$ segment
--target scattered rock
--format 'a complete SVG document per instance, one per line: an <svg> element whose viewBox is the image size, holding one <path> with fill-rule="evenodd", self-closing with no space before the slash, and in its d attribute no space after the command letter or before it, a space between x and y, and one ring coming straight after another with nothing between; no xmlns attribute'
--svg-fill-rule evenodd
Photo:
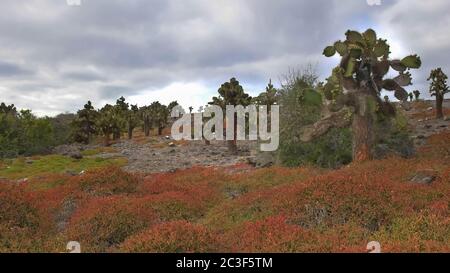
<svg viewBox="0 0 450 273"><path fill-rule="evenodd" d="M428 109L427 107L427 111L433 111L433 107L429 107Z"/></svg>
<svg viewBox="0 0 450 273"><path fill-rule="evenodd" d="M80 152L81 150L81 144L72 144L68 145L62 145L58 146L53 149L53 153L67 156L68 155L72 154L70 153Z"/></svg>
<svg viewBox="0 0 450 273"><path fill-rule="evenodd" d="M67 171L66 170L66 174L67 174L71 176L77 176L78 174L78 172L71 170Z"/></svg>
<svg viewBox="0 0 450 273"><path fill-rule="evenodd" d="M122 168L126 171L133 173L147 173L147 174L173 171L189 168L194 165L199 166L233 166L242 162L245 157L250 156L249 148L245 146L251 146L250 142L244 142L238 143L239 151L236 155L228 153L227 143L224 141L211 141L211 145L207 146L203 141L189 141L182 145L176 145L175 140L167 141L164 136L151 139L151 143L156 145L146 145L130 140L125 139L113 144L116 153L107 154L103 153L97 154L93 157L102 157L106 155L110 155L116 157L123 157L127 160L127 164Z"/></svg>
<svg viewBox="0 0 450 273"><path fill-rule="evenodd" d="M391 150L387 144L377 144L374 150L374 158L377 159L382 159L386 157L391 151Z"/></svg>
<svg viewBox="0 0 450 273"><path fill-rule="evenodd" d="M247 163L253 166L256 166L257 163L256 156L249 156L251 157L247 157Z"/></svg>
<svg viewBox="0 0 450 273"><path fill-rule="evenodd" d="M169 136L165 136L166 141L167 140L171 139L171 137Z"/></svg>
<svg viewBox="0 0 450 273"><path fill-rule="evenodd" d="M425 129L429 129L433 128L433 126L429 124L428 124L424 126Z"/></svg>
<svg viewBox="0 0 450 273"><path fill-rule="evenodd" d="M226 194L227 197L233 199L235 199L241 195L242 195L242 192L235 190L230 190L232 191L227 191Z"/></svg>
<svg viewBox="0 0 450 273"><path fill-rule="evenodd" d="M275 157L274 153L270 152L261 152L257 154L256 159L256 167L261 168L266 168L271 166L274 165L275 161Z"/></svg>
<svg viewBox="0 0 450 273"><path fill-rule="evenodd" d="M34 163L34 161L30 159L27 159L25 162L25 163L30 165Z"/></svg>
<svg viewBox="0 0 450 273"><path fill-rule="evenodd" d="M65 228L68 222L70 217L74 212L77 206L76 201L71 198L70 198L68 199L67 199L63 202L62 207L57 214L55 218L58 231L63 231Z"/></svg>
<svg viewBox="0 0 450 273"><path fill-rule="evenodd" d="M20 184L28 182L29 179L28 178L25 178L17 180L17 183Z"/></svg>
<svg viewBox="0 0 450 273"><path fill-rule="evenodd" d="M175 147L176 145L172 142L171 142L167 145L170 147Z"/></svg>
<svg viewBox="0 0 450 273"><path fill-rule="evenodd" d="M427 138L425 137L427 136L422 135L418 135L417 138L422 140Z"/></svg>
<svg viewBox="0 0 450 273"><path fill-rule="evenodd" d="M69 154L70 157L74 159L79 160L83 159L83 154L82 156L81 152L73 152Z"/></svg>
<svg viewBox="0 0 450 273"><path fill-rule="evenodd" d="M438 177L436 172L433 170L422 170L417 172L416 172L412 178L410 180L411 183L422 184L428 184L426 185L433 183L437 178Z"/></svg>

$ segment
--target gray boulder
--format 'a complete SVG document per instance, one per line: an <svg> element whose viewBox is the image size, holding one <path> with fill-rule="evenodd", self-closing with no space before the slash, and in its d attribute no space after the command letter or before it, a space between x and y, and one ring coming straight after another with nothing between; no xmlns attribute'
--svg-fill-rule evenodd
<svg viewBox="0 0 450 273"><path fill-rule="evenodd" d="M437 173L433 170L422 170L415 173L410 180L411 183L428 185L434 182L438 177Z"/></svg>

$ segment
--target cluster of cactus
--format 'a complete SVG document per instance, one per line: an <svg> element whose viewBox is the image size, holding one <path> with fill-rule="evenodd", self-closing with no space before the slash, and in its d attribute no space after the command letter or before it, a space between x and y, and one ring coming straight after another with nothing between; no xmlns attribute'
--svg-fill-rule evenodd
<svg viewBox="0 0 450 273"><path fill-rule="evenodd" d="M156 101L147 106L142 106L139 110L140 115L143 125L143 130L146 136L150 136L150 131L154 128L158 128L158 135L162 135L162 130L168 125L170 113L173 107L179 104L176 101L172 102L167 106L162 104L158 101Z"/></svg>
<svg viewBox="0 0 450 273"><path fill-rule="evenodd" d="M447 75L443 72L441 68L437 68L437 69L432 70L428 79L428 81L431 81L430 90L431 95L436 97L437 118L443 118L443 111L442 106L444 98L444 95L449 92L449 88L447 84L447 79L448 79Z"/></svg>
<svg viewBox="0 0 450 273"><path fill-rule="evenodd" d="M158 101L157 101L150 104L149 108L152 115L152 118L153 124L158 130L158 135L162 135L162 131L168 124L168 117L171 115L167 106L162 104Z"/></svg>
<svg viewBox="0 0 450 273"><path fill-rule="evenodd" d="M410 101L412 102L414 100L418 101L421 93L420 92L419 90L414 90L414 91L409 93L408 96Z"/></svg>
<svg viewBox="0 0 450 273"><path fill-rule="evenodd" d="M326 47L323 53L326 57L332 57L337 53L342 57L340 66L333 70L333 74L324 87L324 92L327 98L335 100L340 95L344 93L358 92L363 90L377 98L382 90L395 91L395 97L401 101L406 101L408 98L408 94L403 87L413 84L411 76L408 70L420 68L421 64L421 59L416 55L411 55L399 60L389 60L390 48L386 40L378 39L375 30L369 29L363 33L355 31L347 31L345 41L337 41L331 46ZM399 73L394 79L384 79L391 68Z"/></svg>
<svg viewBox="0 0 450 273"><path fill-rule="evenodd" d="M133 130L142 124L145 135L149 136L152 128L157 128L160 136L163 129L169 124L169 115L172 108L179 104L175 101L170 103L169 106L164 105L157 101L148 106L143 106L139 108L137 105L131 105L127 103L124 97L120 97L114 105L107 104L97 111L89 100L83 109L79 110L75 119L72 123L74 138L75 141L80 142L89 143L94 135L100 135L104 137L104 144L109 146L110 136L114 140L120 139L123 133L127 133L130 140L133 136Z"/></svg>
<svg viewBox="0 0 450 273"><path fill-rule="evenodd" d="M416 55L411 55L401 59L390 59L390 47L386 40L378 38L375 30L369 29L362 33L351 30L347 31L345 40L336 42L332 45L325 48L323 53L327 58L339 54L341 58L340 65L333 70L332 74L327 80L322 89L324 96L329 102L326 116L312 127L303 131L310 135L315 135L314 128L319 128L322 133L334 123L345 124L337 122L333 117L339 118L344 110L352 112L353 117L352 121L353 143L353 156L355 161L363 161L371 158L373 138L374 133L372 127L374 112L381 112L388 116L395 115L395 109L385 96L384 100L380 97L382 90L393 91L396 98L401 101L401 105L405 107L409 94L404 88L412 84L410 69L418 69L421 65L421 59ZM385 78L391 68L399 74L393 78ZM302 139L310 139L306 136Z"/></svg>
<svg viewBox="0 0 450 273"><path fill-rule="evenodd" d="M278 91L273 85L271 80L269 80L269 82L266 88L266 91L261 93L257 97L253 98L253 102L256 104L261 105L266 105L268 106L277 104L278 98Z"/></svg>
<svg viewBox="0 0 450 273"><path fill-rule="evenodd" d="M16 114L17 112L17 110L15 106L13 105L15 104L7 105L6 104L2 102L0 105L0 113L6 114L10 114L11 113Z"/></svg>

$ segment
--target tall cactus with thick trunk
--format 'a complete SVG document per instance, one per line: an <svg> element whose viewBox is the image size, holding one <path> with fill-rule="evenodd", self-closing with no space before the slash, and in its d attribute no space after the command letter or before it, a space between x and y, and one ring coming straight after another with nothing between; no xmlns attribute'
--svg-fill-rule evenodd
<svg viewBox="0 0 450 273"><path fill-rule="evenodd" d="M227 105L237 106L238 105L247 106L252 102L252 97L248 95L240 84L239 81L232 77L229 82L224 82L218 90L219 96L217 97L213 97L211 102L207 103L210 105L214 105L219 106L225 111ZM234 140L227 140L229 151L232 153L237 153L237 119L235 113L234 122Z"/></svg>
<svg viewBox="0 0 450 273"><path fill-rule="evenodd" d="M323 88L323 93L327 100L328 108L326 116L320 121L315 124L303 129L302 140L307 141L326 132L333 127L343 127L351 124L353 136L353 161L363 161L372 159L373 139L374 135L373 128L374 115L378 110L387 115L392 115L391 107L380 96L382 90L393 91L396 98L400 100L403 105L407 104L408 95L404 87L412 84L412 77L408 70L420 68L422 60L416 55L408 56L400 60L393 60L389 58L390 48L386 40L378 39L375 30L369 29L363 33L347 30L345 41L338 41L331 46L326 47L323 53L326 57L331 57L338 53L341 57L340 65L334 69L331 77L327 81ZM399 73L394 79L386 79L385 77L391 68Z"/></svg>
<svg viewBox="0 0 450 273"><path fill-rule="evenodd" d="M430 76L428 79L429 82L431 79L430 91L431 95L436 97L436 111L437 119L441 119L444 117L442 104L443 104L444 99L444 95L449 92L449 88L447 84L447 79L448 79L447 75L443 72L441 68L438 68L431 71Z"/></svg>
<svg viewBox="0 0 450 273"><path fill-rule="evenodd" d="M413 93L416 101L418 101L420 97L421 92L418 90L414 90Z"/></svg>

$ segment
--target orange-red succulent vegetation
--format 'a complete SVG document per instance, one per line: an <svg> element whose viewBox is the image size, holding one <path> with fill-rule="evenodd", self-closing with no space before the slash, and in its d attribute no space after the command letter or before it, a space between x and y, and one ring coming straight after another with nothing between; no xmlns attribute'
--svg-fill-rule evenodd
<svg viewBox="0 0 450 273"><path fill-rule="evenodd" d="M76 176L61 175L47 176L20 183L8 181L0 181L0 252L63 252L68 241L80 241L83 252L366 252L367 243L374 240L381 242L383 252L448 252L450 244L450 166L448 162L449 132L430 137L426 145L415 158L407 159L395 157L347 166L337 170L326 170L309 167L292 169L279 167L251 170L240 165L230 168L206 168L198 167L173 173L156 174L145 177L130 174L113 167L92 171ZM434 175L436 179L430 184L411 183L411 178L423 170Z"/></svg>
<svg viewBox="0 0 450 273"><path fill-rule="evenodd" d="M55 234L55 230L52 217L49 211L45 208L39 205L39 195L34 192L27 191L23 185L12 184L9 182L0 182L0 252L34 252L45 251L45 241L50 241Z"/></svg>
<svg viewBox="0 0 450 273"><path fill-rule="evenodd" d="M140 198L124 196L113 196L111 197L96 197L89 200L78 208L71 217L64 232L68 241L79 241L85 252L104 252L112 250L119 244L123 242L127 237L131 236L160 221L158 215L151 207L145 198Z"/></svg>
<svg viewBox="0 0 450 273"><path fill-rule="evenodd" d="M170 222L165 222L152 227L127 239L119 248L121 252L156 253L181 253L208 252L220 251L219 242L216 235L204 226L186 221L174 221Z"/></svg>
<svg viewBox="0 0 450 273"><path fill-rule="evenodd" d="M81 190L92 195L97 196L103 196L119 194L131 193L135 192L139 182L140 178L135 175L126 172L117 167L93 170L86 173L75 178L72 182L78 184Z"/></svg>

